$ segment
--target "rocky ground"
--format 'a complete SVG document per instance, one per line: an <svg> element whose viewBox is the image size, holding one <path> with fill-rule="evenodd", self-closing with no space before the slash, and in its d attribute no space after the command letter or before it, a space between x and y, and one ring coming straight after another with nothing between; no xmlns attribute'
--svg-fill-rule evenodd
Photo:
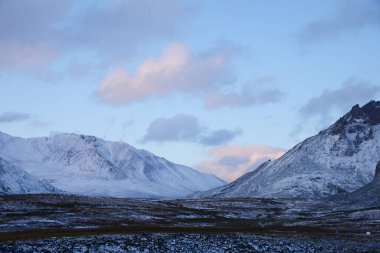
<svg viewBox="0 0 380 253"><path fill-rule="evenodd" d="M336 206L333 202L319 201L255 199L183 200L146 200L107 198L94 198L56 194L50 195L0 195L0 252L380 252L380 207L372 206L351 208L347 206ZM371 232L370 236L365 234Z"/></svg>
<svg viewBox="0 0 380 253"><path fill-rule="evenodd" d="M235 233L229 234L187 234L183 233L171 234L164 234L142 233L141 234L129 235L66 237L24 241L10 242L0 245L0 252L90 252L182 252L186 253L195 252L326 252L378 252L379 245L373 244L370 240L358 242L353 241L331 240L324 239L316 240L301 238L277 238L265 236L257 236L250 234Z"/></svg>

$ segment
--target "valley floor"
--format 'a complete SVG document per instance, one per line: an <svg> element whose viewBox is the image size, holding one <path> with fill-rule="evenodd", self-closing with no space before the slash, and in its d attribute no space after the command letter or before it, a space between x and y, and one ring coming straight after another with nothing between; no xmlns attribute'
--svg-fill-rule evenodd
<svg viewBox="0 0 380 253"><path fill-rule="evenodd" d="M364 208L349 208L322 201L256 199L178 200L146 200L107 198L97 198L55 194L49 195L0 195L0 252L380 252L380 207ZM370 236L365 234L371 232Z"/></svg>

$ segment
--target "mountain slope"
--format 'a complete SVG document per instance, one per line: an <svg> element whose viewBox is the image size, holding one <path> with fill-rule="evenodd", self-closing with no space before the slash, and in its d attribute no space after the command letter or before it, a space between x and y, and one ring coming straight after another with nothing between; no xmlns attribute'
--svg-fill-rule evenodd
<svg viewBox="0 0 380 253"><path fill-rule="evenodd" d="M198 172L188 167L172 163L162 158L155 156L146 150L139 150L123 142L108 142L95 137L72 134L62 134L51 137L23 139L0 133L0 155L12 163L22 168L27 172L39 179L50 183L57 188L66 192L80 194L125 197L178 197L187 195L195 191L205 190L222 185L224 182L215 176Z"/></svg>
<svg viewBox="0 0 380 253"><path fill-rule="evenodd" d="M380 157L380 102L372 101L362 107L354 106L351 111L342 117L334 124L317 135L307 139L297 145L278 159L262 166L258 169L243 176L230 184L204 192L197 193L190 196L195 198L202 197L268 197L272 198L305 197L317 198L332 195L338 193L355 191L372 180L375 166Z"/></svg>
<svg viewBox="0 0 380 253"><path fill-rule="evenodd" d="M380 160L376 167L376 171L374 179L368 184L357 190L351 193L337 195L331 198L331 200L337 202L346 207L349 206L372 207L376 207L380 205Z"/></svg>
<svg viewBox="0 0 380 253"><path fill-rule="evenodd" d="M0 193L14 194L27 193L45 193L58 192L54 187L35 178L28 173L16 167L7 161L0 157Z"/></svg>

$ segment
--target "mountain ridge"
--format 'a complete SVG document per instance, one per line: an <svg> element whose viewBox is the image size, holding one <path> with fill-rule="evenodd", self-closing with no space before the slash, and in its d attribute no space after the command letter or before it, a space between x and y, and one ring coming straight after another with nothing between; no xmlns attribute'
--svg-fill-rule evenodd
<svg viewBox="0 0 380 253"><path fill-rule="evenodd" d="M320 131L317 135L310 137L299 143L281 157L265 165L262 169L253 171L224 186L190 195L193 198L252 197L275 198L291 198L295 197L306 198L318 198L346 192L352 192L371 182L375 174L375 166L380 157L380 101L371 101L362 107L356 105L346 114L325 130Z"/></svg>
<svg viewBox="0 0 380 253"><path fill-rule="evenodd" d="M123 197L181 197L198 190L211 188L222 185L223 181L215 176L197 171L189 167L173 163L163 158L158 157L145 150L139 150L124 142L112 142L103 140L94 136L71 134L61 134L48 137L26 138L14 137L0 132L0 155L17 166L22 168L37 179L47 181L57 188L69 193L91 195L99 195Z"/></svg>

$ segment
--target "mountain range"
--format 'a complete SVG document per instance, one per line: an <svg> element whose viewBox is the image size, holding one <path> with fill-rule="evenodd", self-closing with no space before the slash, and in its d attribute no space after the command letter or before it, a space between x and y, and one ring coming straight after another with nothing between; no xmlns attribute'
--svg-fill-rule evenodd
<svg viewBox="0 0 380 253"><path fill-rule="evenodd" d="M109 142L93 136L70 134L61 134L50 137L34 138L18 138L0 132L0 192L15 193L42 193L60 191L73 194L95 195L121 197L137 197L141 198L182 197L194 192L210 189L225 184L222 180L212 175L199 172L189 167L173 163L163 158L158 157L147 151L137 149L123 142Z"/></svg>
<svg viewBox="0 0 380 253"><path fill-rule="evenodd" d="M73 194L145 198L175 198L179 197L206 198L250 197L259 198L316 198L327 197L338 194L348 200L368 198L380 190L380 165L375 169L380 159L380 102L371 101L363 106L355 105L351 110L326 129L298 144L277 160L265 162L256 169L242 176L233 182L228 184L215 176L197 171L189 167L173 163L144 150L137 149L124 142L109 142L93 136L70 134L61 134L50 137L32 138L19 138L0 132L0 193L41 193L60 192Z"/></svg>

